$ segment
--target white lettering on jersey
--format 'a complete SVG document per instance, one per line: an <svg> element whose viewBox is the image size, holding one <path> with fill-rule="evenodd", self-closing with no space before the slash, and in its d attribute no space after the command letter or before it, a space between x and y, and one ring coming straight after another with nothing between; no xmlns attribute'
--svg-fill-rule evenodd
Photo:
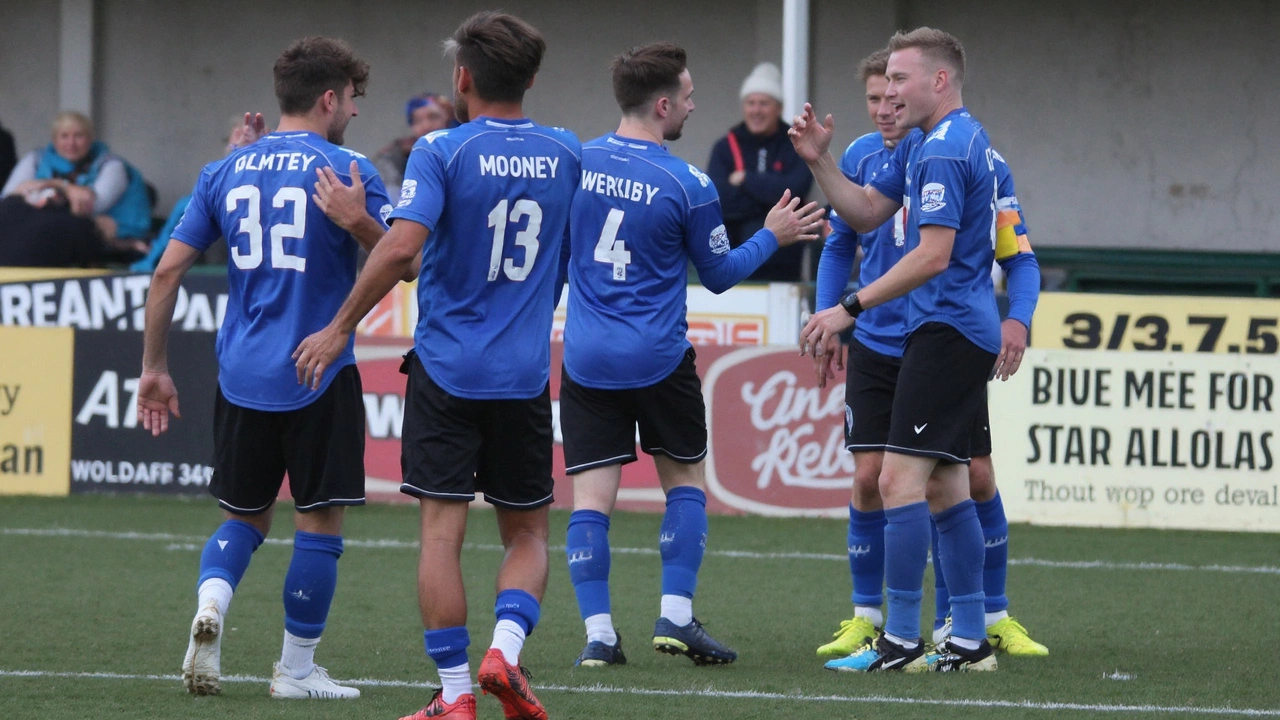
<svg viewBox="0 0 1280 720"><path fill-rule="evenodd" d="M730 243L725 226L722 223L711 231L709 239L709 246L713 253L717 255L721 255L730 252Z"/></svg>
<svg viewBox="0 0 1280 720"><path fill-rule="evenodd" d="M255 152L240 156L236 160L234 169L238 173L246 170L253 171L275 171L288 170L292 171L307 170L318 156L313 154L308 155L299 152L259 154Z"/></svg>
<svg viewBox="0 0 1280 720"><path fill-rule="evenodd" d="M520 156L484 155L479 157L481 175L489 175L502 177L547 179L556 177L556 173L559 158L542 156L532 157Z"/></svg>
<svg viewBox="0 0 1280 720"><path fill-rule="evenodd" d="M946 206L945 197L945 187L939 183L928 183L922 188L921 195L921 204L920 211L924 213L935 212L942 209Z"/></svg>
<svg viewBox="0 0 1280 720"><path fill-rule="evenodd" d="M606 173L583 170L580 184L581 189L610 197L614 197L650 205L661 188L649 184L632 180L628 178L615 177Z"/></svg>
<svg viewBox="0 0 1280 720"><path fill-rule="evenodd" d="M697 168L691 164L688 167L691 174L697 178L701 186L705 188L711 183L710 179L707 175L703 173Z"/></svg>

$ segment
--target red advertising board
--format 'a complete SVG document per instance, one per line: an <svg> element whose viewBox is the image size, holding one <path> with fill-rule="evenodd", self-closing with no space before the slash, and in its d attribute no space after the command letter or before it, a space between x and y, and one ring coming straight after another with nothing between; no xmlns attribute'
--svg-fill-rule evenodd
<svg viewBox="0 0 1280 720"><path fill-rule="evenodd" d="M814 380L812 361L788 347L700 347L697 361L708 406L709 450L707 464L709 509L713 512L782 515L839 515L846 512L853 473L853 458L843 447L844 389L839 382L819 391ZM410 497L399 494L400 422L403 413L405 377L397 371L409 341L361 338L356 350L364 388L368 430L366 453L367 491L371 501L410 501ZM663 497L651 458L637 451L640 461L624 466L618 508L651 511L663 507ZM552 344L551 396L556 427L553 471L557 506L568 507L572 501L572 480L565 475L558 416L559 370L563 346L557 342Z"/></svg>

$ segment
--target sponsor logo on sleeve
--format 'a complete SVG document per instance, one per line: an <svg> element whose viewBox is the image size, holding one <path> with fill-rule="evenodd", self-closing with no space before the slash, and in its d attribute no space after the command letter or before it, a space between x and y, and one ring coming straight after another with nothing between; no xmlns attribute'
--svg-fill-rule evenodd
<svg viewBox="0 0 1280 720"><path fill-rule="evenodd" d="M410 204L416 195L417 181L412 179L406 179L402 185L398 207L404 207Z"/></svg>
<svg viewBox="0 0 1280 720"><path fill-rule="evenodd" d="M721 255L730 252L730 243L725 226L722 223L711 231L709 239L709 245L712 252L717 255Z"/></svg>
<svg viewBox="0 0 1280 720"><path fill-rule="evenodd" d="M703 188L707 187L711 182L709 177L690 163L688 166L690 172L698 181Z"/></svg>
<svg viewBox="0 0 1280 720"><path fill-rule="evenodd" d="M921 195L921 204L920 211L924 213L937 212L946 206L945 197L945 187L939 183L928 183L922 188Z"/></svg>

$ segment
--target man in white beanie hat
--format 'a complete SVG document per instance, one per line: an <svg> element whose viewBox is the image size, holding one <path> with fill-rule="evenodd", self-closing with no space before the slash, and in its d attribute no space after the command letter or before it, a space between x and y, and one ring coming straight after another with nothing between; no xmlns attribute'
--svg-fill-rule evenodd
<svg viewBox="0 0 1280 720"><path fill-rule="evenodd" d="M744 242L761 228L769 211L788 188L794 196L803 197L811 187L812 177L807 167L794 151L787 134L790 126L781 120L782 106L781 72L774 63L765 62L757 65L743 82L740 92L744 121L733 127L713 148L707 171L720 195L726 227L731 243L735 247ZM798 245L779 250L748 279L755 280L798 281L804 248Z"/></svg>

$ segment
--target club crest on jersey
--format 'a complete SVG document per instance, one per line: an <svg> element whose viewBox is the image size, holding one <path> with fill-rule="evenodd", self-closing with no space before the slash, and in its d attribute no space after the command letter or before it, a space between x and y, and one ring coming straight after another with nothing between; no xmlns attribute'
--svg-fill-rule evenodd
<svg viewBox="0 0 1280 720"><path fill-rule="evenodd" d="M945 139L948 130L952 121L948 120L939 125L928 137L925 142L936 140L941 140Z"/></svg>
<svg viewBox="0 0 1280 720"><path fill-rule="evenodd" d="M945 187L939 183L928 183L922 188L921 195L921 204L920 211L926 213L939 211L946 206L945 197Z"/></svg>
<svg viewBox="0 0 1280 720"><path fill-rule="evenodd" d="M711 231L709 239L709 246L712 252L717 255L721 255L730 252L730 243L725 225L721 224Z"/></svg>
<svg viewBox="0 0 1280 720"><path fill-rule="evenodd" d="M688 167L691 174L696 178L697 178L701 186L705 188L710 185L710 178L690 163Z"/></svg>
<svg viewBox="0 0 1280 720"><path fill-rule="evenodd" d="M416 195L417 181L412 179L405 179L402 185L399 204L400 208L406 206L413 200Z"/></svg>
<svg viewBox="0 0 1280 720"><path fill-rule="evenodd" d="M379 209L379 214L384 225L388 222L389 217L393 210L393 207L389 204L385 204Z"/></svg>

